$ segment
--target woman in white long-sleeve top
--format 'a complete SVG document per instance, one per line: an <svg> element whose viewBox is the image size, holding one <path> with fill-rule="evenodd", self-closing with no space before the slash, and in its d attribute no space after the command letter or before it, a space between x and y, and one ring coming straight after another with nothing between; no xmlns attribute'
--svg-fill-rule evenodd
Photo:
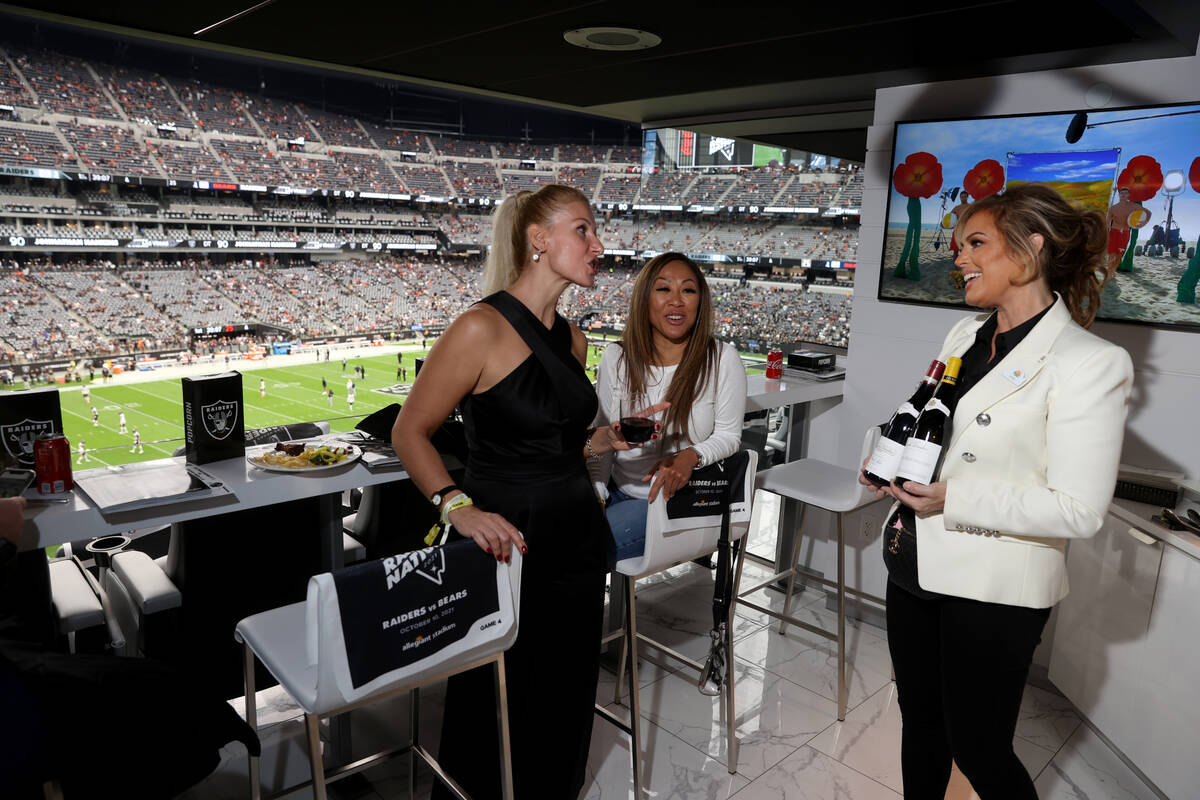
<svg viewBox="0 0 1200 800"><path fill-rule="evenodd" d="M1095 271L1102 271L1107 233L1101 215L1074 207L1047 186L1021 185L971 205L958 224L955 236L962 246L955 263L963 271L967 304L995 311L966 319L951 329L939 358L962 357L958 398L939 473L929 485L908 482L879 489L898 501L884 530L888 634L903 721L902 768L906 798L943 798L954 760L982 800L1037 800L1033 782L1013 751L1012 741L1028 670L1051 608L1068 593L1064 546L1069 538L1093 536L1101 527L1114 491L1133 372L1127 352L1087 331L1100 304Z"/></svg>
<svg viewBox="0 0 1200 800"><path fill-rule="evenodd" d="M688 481L694 469L732 455L739 448L746 397L746 373L734 347L713 338L713 308L708 285L698 265L680 253L664 253L646 263L635 282L622 342L609 345L602 357L597 384L599 407L594 425L602 427L619 420L622 408L640 409L663 401L670 403L662 421L659 441L640 449L617 451L587 462L597 493L608 502L606 512L616 542L616 560L639 556L643 553L648 504L661 492L668 498Z"/></svg>

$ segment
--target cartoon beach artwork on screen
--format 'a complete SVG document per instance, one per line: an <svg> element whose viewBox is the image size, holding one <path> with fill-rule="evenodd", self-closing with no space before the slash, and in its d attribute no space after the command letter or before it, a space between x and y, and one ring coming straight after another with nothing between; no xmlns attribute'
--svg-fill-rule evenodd
<svg viewBox="0 0 1200 800"><path fill-rule="evenodd" d="M1033 182L1052 186L1070 201L1103 214L1108 228L1107 255L1097 278L1103 283L1099 318L1200 328L1196 290L1200 277L1200 104L1054 114L897 124L879 293L880 299L964 306L961 273L953 264L959 247L953 232L959 216L968 205L1014 184Z"/></svg>

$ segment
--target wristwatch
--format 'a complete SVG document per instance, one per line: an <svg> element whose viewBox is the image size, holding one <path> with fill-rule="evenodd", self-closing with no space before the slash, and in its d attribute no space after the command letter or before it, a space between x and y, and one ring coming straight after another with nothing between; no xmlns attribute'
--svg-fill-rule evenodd
<svg viewBox="0 0 1200 800"><path fill-rule="evenodd" d="M451 484L437 491L431 496L430 501L434 506L440 509L448 494L453 491L461 491L456 485Z"/></svg>
<svg viewBox="0 0 1200 800"><path fill-rule="evenodd" d="M697 455L697 459L696 468L700 468L704 466L704 461L705 462L703 454L695 447L693 446L688 449L692 449Z"/></svg>

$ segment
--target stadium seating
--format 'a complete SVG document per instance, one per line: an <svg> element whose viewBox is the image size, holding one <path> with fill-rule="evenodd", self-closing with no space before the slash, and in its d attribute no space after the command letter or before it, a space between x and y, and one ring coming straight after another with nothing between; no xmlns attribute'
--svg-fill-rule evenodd
<svg viewBox="0 0 1200 800"><path fill-rule="evenodd" d="M27 359L110 353L126 346L131 336L154 346L185 346L189 327L246 322L275 324L295 335L325 336L448 324L478 295L479 262L444 257L447 251L485 248L492 236L491 216L434 203L362 199L362 192L492 200L554 181L576 186L595 202L652 205L861 206L863 179L859 169L812 170L790 167L640 172L642 150L635 146L493 142L391 129L375 122L251 92L48 52L7 49L0 61L0 102L18 106L19 122L0 121L0 165L86 171L114 176L107 182L0 177L0 236L97 242L134 239L223 242L280 242L324 253L321 260L278 263L251 248L237 248L238 259L211 261L199 253L129 250L150 258L129 260L118 268L100 252L57 253L55 265L31 251L0 253L0 346ZM858 228L818 218L621 212L598 221L605 248L833 260L856 259ZM740 340L787 341L802 338L844 345L849 304L843 295L720 281L722 335ZM599 275L594 290L571 292L563 307L612 325L621 323L633 275L619 269ZM201 191L192 181L296 187L286 194ZM177 179L180 185L141 187L122 184L120 176ZM803 281L801 268L775 265L779 281ZM437 253L387 250L387 246L431 245ZM741 276L740 264L717 261L718 271ZM306 147L291 153L284 140L304 137ZM537 170L516 169L520 158L537 160Z"/></svg>
<svg viewBox="0 0 1200 800"><path fill-rule="evenodd" d="M113 174L134 175L159 175L148 153L128 128L111 125L87 125L70 122L59 122L58 127L64 134L83 163L90 171Z"/></svg>
<svg viewBox="0 0 1200 800"><path fill-rule="evenodd" d="M659 171L642 176L642 184L638 202L651 204L674 203L679 203L696 176L693 172L687 171L674 172L670 171Z"/></svg>
<svg viewBox="0 0 1200 800"><path fill-rule="evenodd" d="M80 59L44 51L17 53L18 57L18 67L36 94L40 105L47 110L60 114L97 119L120 119L120 115L93 76L87 64Z"/></svg>
<svg viewBox="0 0 1200 800"><path fill-rule="evenodd" d="M503 193L502 185L497 175L495 162L473 161L444 161L443 165L455 195L479 198L500 198Z"/></svg>
<svg viewBox="0 0 1200 800"><path fill-rule="evenodd" d="M616 202L633 203L641 186L641 176L611 173L604 173L602 177L598 197L601 202Z"/></svg>
<svg viewBox="0 0 1200 800"><path fill-rule="evenodd" d="M194 124L186 110L182 107L165 80L152 73L132 68L114 65L106 67L103 73L106 85L120 107L130 119L155 125L171 123L180 128L192 128Z"/></svg>
<svg viewBox="0 0 1200 800"><path fill-rule="evenodd" d="M57 168L78 168L73 154L55 134L53 130L48 128L19 127L14 125L0 125L0 161L22 166Z"/></svg>
<svg viewBox="0 0 1200 800"><path fill-rule="evenodd" d="M499 159L529 159L541 161L554 161L556 148L551 145L539 145L524 143L507 142L495 145L496 154Z"/></svg>
<svg viewBox="0 0 1200 800"><path fill-rule="evenodd" d="M172 84L178 97L197 125L205 131L248 136L257 136L261 135L244 111L244 95L196 81L180 81Z"/></svg>
<svg viewBox="0 0 1200 800"><path fill-rule="evenodd" d="M252 183L261 181L269 185L290 185L294 180L285 168L282 161L265 143L243 139L214 138L209 141L213 149L226 164L231 172L239 182Z"/></svg>

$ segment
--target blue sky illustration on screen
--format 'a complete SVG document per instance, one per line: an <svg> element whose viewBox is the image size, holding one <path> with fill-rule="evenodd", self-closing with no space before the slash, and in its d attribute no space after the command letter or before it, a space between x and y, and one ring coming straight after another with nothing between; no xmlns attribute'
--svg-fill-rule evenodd
<svg viewBox="0 0 1200 800"><path fill-rule="evenodd" d="M1200 105L1089 112L1083 136L1073 146L1064 139L1074 113L898 124L889 184L890 200L888 220L889 227L907 226L906 199L890 183L891 175L910 153L922 151L933 154L942 165L943 185L937 195L921 200L923 227L930 228L941 219L942 193L961 186L966 173L982 160L993 159L1006 166L1006 179L1046 181L1038 175L1057 174L1052 180L1114 180L1134 156L1149 155L1159 162L1164 174L1176 168L1186 175L1193 159L1200 155L1200 112ZM1181 228L1183 239L1194 241L1200 233L1200 197L1186 182L1183 192L1175 197L1173 218ZM1143 204L1153 212L1156 224L1166 219L1166 193L1161 191ZM1108 166L1104 153L1118 150L1116 166ZM1073 169L1066 165L1054 171L1036 169L1081 162ZM1020 155L1017 164L1009 164L1010 153Z"/></svg>

